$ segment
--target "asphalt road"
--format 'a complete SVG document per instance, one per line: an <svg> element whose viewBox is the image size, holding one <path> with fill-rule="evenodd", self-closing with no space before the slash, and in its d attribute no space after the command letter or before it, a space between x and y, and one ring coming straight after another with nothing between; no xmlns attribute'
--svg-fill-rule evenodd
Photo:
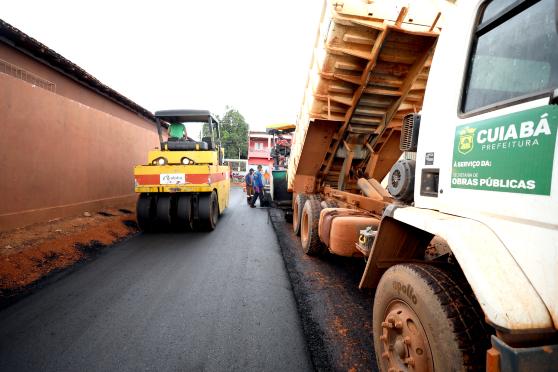
<svg viewBox="0 0 558 372"><path fill-rule="evenodd" d="M270 209L270 217L276 232L293 288L314 368L318 371L378 371L373 345L371 322L373 290L359 290L358 285L365 267L364 259L348 258L325 254L315 257L305 255L302 250L299 237L293 234L292 224L286 223L282 211L275 209Z"/></svg>
<svg viewBox="0 0 558 372"><path fill-rule="evenodd" d="M0 312L0 371L293 371L308 371L312 368L293 294L274 231L269 223L267 210L248 208L241 190L233 189L230 206L220 220L217 229L211 233L140 235L110 248L97 259L58 281Z"/></svg>

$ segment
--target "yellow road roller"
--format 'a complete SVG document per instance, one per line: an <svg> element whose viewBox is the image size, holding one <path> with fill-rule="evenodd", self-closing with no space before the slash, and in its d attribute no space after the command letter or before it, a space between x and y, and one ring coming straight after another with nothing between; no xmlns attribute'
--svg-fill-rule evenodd
<svg viewBox="0 0 558 372"><path fill-rule="evenodd" d="M230 172L228 166L223 165L224 151L220 141L220 124L208 110L163 110L155 113L157 127L161 148L149 151L147 164L134 166L135 192L139 194L136 211L138 224L141 230L145 232L176 230L201 230L210 231L215 229L220 215L228 205L230 189ZM168 139L164 142L163 133L163 125L168 128ZM195 135L198 135L198 140L194 139Z"/></svg>

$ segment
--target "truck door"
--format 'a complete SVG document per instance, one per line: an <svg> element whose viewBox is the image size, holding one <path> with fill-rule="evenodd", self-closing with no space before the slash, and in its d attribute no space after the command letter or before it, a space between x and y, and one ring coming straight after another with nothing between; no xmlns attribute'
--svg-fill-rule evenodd
<svg viewBox="0 0 558 372"><path fill-rule="evenodd" d="M439 169L438 195L418 195L416 204L461 214L465 210L478 212L488 209L492 215L516 216L522 206L522 218L548 221L548 203L556 204L556 199L550 197L556 189L556 183L552 183L553 166L555 155L558 108L555 104L554 92L558 85L558 37L556 31L555 0L524 1L493 0L465 6L458 10L460 15L468 14L458 31L454 32L439 45L432 70L426 97L419 143L417 189L420 194L422 172ZM459 54L463 57L461 63L454 57ZM554 223L558 223L558 215L553 215Z"/></svg>
<svg viewBox="0 0 558 372"><path fill-rule="evenodd" d="M558 328L558 287L555 270L558 253L558 180L556 138L558 123L558 43L555 0L518 1L514 0L459 1L455 18L451 18L449 29L443 31L431 69L420 128L415 189L415 205L481 221L496 233L520 265L547 306ZM436 192L426 193L420 190L429 176L438 180Z"/></svg>

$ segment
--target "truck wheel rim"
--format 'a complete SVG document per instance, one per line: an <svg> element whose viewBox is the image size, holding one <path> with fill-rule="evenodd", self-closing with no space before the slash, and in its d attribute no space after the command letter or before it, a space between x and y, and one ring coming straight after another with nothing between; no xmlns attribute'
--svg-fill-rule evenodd
<svg viewBox="0 0 558 372"><path fill-rule="evenodd" d="M293 219L294 223L298 224L299 222L299 206L297 202L295 202L293 210Z"/></svg>
<svg viewBox="0 0 558 372"><path fill-rule="evenodd" d="M386 315L382 323L382 335L380 336L381 348L380 362L383 366L382 370L390 372L395 371L403 371L430 372L434 371L432 355L427 337L424 329L416 313L403 301L397 300L390 303L385 312Z"/></svg>
<svg viewBox="0 0 558 372"><path fill-rule="evenodd" d="M301 236L301 241L304 246L308 238L308 214L303 213L302 215L301 224L301 230L300 228Z"/></svg>

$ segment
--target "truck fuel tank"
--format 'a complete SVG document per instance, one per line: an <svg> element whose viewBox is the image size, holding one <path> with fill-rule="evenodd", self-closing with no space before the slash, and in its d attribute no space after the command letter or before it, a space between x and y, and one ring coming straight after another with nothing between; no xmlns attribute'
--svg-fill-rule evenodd
<svg viewBox="0 0 558 372"><path fill-rule="evenodd" d="M377 218L367 215L360 211L351 209L339 208L325 208L320 212L319 231L319 236L321 241L327 246L329 251L334 254L347 257L358 257L363 255L355 246L359 241L360 231L370 227L376 231L380 222Z"/></svg>

